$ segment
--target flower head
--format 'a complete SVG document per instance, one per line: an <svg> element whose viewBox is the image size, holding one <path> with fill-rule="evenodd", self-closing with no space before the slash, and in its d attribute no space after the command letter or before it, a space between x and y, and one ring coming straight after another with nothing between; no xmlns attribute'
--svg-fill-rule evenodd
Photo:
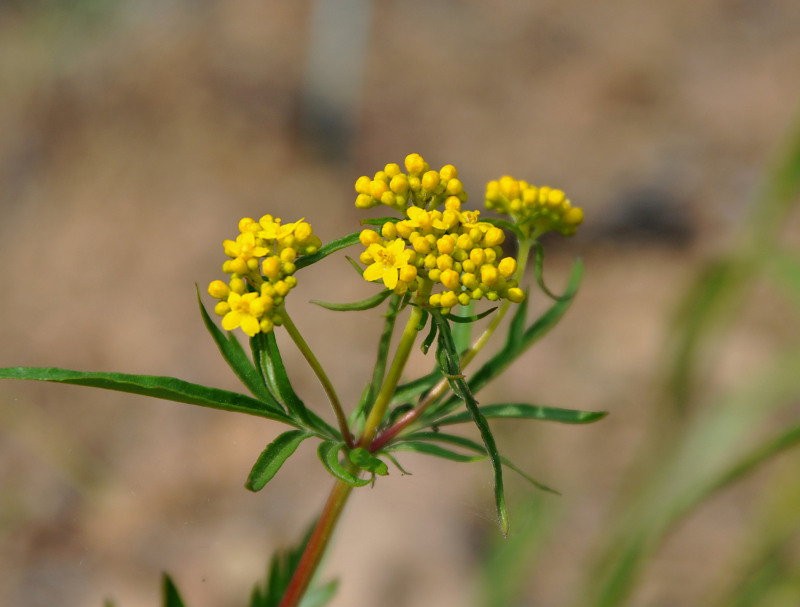
<svg viewBox="0 0 800 607"><path fill-rule="evenodd" d="M390 289L395 289L400 281L400 276L404 269L409 266L409 261L414 257L414 251L405 248L405 242L398 238L383 246L377 242L369 245L367 252L374 262L366 268L363 275L366 280L371 281L382 280L386 287Z"/></svg>
<svg viewBox="0 0 800 607"><path fill-rule="evenodd" d="M239 221L240 234L233 240L228 239L223 242L225 254L230 258L223 265L223 272L232 275L228 284L220 280L213 281L209 286L208 293L218 301L214 309L216 314L222 317L222 327L229 331L240 328L251 337L259 332L268 332L282 322L280 310L285 298L298 282L294 276L297 257L316 253L321 245L320 239L314 234L311 225L302 219L292 223L282 224L280 219L266 214L258 222L247 216Z"/></svg>

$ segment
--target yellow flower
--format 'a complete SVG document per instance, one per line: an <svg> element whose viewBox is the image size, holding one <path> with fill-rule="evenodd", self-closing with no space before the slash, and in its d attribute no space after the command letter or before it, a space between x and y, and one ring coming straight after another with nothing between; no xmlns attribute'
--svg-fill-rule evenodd
<svg viewBox="0 0 800 607"><path fill-rule="evenodd" d="M408 265L412 255L412 251L405 248L405 242L399 238L392 241L385 247L377 243L370 244L368 250L375 262L365 269L363 276L367 281L383 280L386 287L394 290L399 280L399 271Z"/></svg>
<svg viewBox="0 0 800 607"><path fill-rule="evenodd" d="M266 298L260 297L258 293L253 292L240 295L234 292L230 292L227 300L230 310L222 319L222 325L225 330L231 331L239 327L249 336L252 337L260 331L260 320L269 306Z"/></svg>
<svg viewBox="0 0 800 607"><path fill-rule="evenodd" d="M245 262L254 257L262 257L267 254L267 249L262 246L257 246L255 235L249 231L238 235L236 241L229 240L225 240L223 244L226 255L235 259L240 259Z"/></svg>
<svg viewBox="0 0 800 607"><path fill-rule="evenodd" d="M269 216L265 216L260 221L261 226L263 229L257 234L262 238L269 240L275 240L279 241L292 234L298 224L304 220L302 218L297 222L281 225L281 219L273 219Z"/></svg>

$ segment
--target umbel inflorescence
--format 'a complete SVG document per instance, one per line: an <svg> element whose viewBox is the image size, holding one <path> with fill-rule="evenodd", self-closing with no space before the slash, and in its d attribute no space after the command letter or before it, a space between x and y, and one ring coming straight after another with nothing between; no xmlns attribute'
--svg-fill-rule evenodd
<svg viewBox="0 0 800 607"><path fill-rule="evenodd" d="M365 280L378 283L398 295L408 295L416 305L449 311L453 307L479 300L522 302L526 295L519 285L521 267L517 258L504 254L505 226L517 235L531 240L548 231L557 231L564 235L573 235L583 219L582 209L572 206L562 191L505 176L487 185L485 203L487 208L508 216L513 221L481 220L480 211L464 209L467 194L454 166L449 164L436 171L418 154L409 154L404 161L405 172L395 163L388 164L372 177L362 176L355 183L357 209L367 209L383 205L399 213L400 218L388 218L381 225L362 229L358 239L365 249L359 254ZM304 220L285 224L269 214L258 220L243 218L239 223L240 234L233 240L224 240L223 247L228 259L223 265L223 271L231 276L228 283L216 279L209 286L209 294L219 300L214 309L226 331L240 328L251 337L260 332L269 332L282 322L281 311L285 297L297 283L295 275L297 257L317 253L322 243Z"/></svg>
<svg viewBox="0 0 800 607"><path fill-rule="evenodd" d="M518 263L514 257L503 255L504 230L492 223L480 220L480 211L462 209L467 197L455 166L446 165L438 171L432 170L419 154L411 154L405 158L405 174L397 164L388 164L372 178L363 175L356 182L356 208L366 209L384 204L401 213L402 219L386 221L378 230L367 228L360 233L360 242L365 248L359 260L367 266L362 276L369 281L381 281L397 294L416 293L415 303L445 310L485 298L490 301L507 300L518 304L526 298L519 286ZM579 208L573 208L562 192L548 188L538 188L507 176L488 184L486 206L508 215L531 236L530 224L536 237L547 230L556 230L566 235L573 234L584 216Z"/></svg>
<svg viewBox="0 0 800 607"><path fill-rule="evenodd" d="M281 220L265 214L258 222L246 216L239 223L240 234L233 240L224 240L223 245L225 253L230 259L223 263L223 272L232 275L228 283L216 279L209 286L208 291L211 296L219 300L214 309L216 314L222 317L222 327L229 331L240 327L250 338L260 332L270 332L274 326L282 324L281 307L290 290L297 285L295 262L299 256L315 254L322 244L310 224L302 220L282 225Z"/></svg>

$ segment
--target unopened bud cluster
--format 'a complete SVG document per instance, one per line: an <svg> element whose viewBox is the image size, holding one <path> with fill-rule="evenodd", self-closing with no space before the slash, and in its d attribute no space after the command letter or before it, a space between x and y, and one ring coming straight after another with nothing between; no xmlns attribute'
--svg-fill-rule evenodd
<svg viewBox="0 0 800 607"><path fill-rule="evenodd" d="M499 213L510 215L519 226L535 237L549 231L557 231L565 236L573 235L583 220L584 214L581 208L573 207L563 191L545 186L537 187L522 180L517 180L509 176L504 176L498 180L490 181L486 189L486 207Z"/></svg>
<svg viewBox="0 0 800 607"><path fill-rule="evenodd" d="M517 259L503 256L501 245L506 240L503 230L479 219L479 211L461 211L462 200L467 199L455 167L447 165L437 172L428 170L428 164L417 154L411 154L404 160L409 173L417 182L402 193L411 193L407 198L392 201L387 194L376 187L373 194L366 193L376 182L385 183L382 176L393 171L378 172L376 181L363 177L356 182L356 189L359 193L355 206L366 208L382 203L401 211L405 218L397 222L387 221L380 230L366 229L361 232L360 240L365 249L359 260L367 266L363 275L367 281L383 281L384 285L398 294L423 291L422 286L429 282L425 295L420 294L421 304L447 309L485 298L492 301L507 299L517 304L526 298L516 279ZM391 185L400 173L396 173L389 182L389 193L396 194ZM444 200L444 210L437 210L437 197ZM421 208L420 204L429 206L430 210Z"/></svg>
<svg viewBox="0 0 800 607"><path fill-rule="evenodd" d="M362 176L356 181L355 188L358 195L354 205L360 209L367 209L383 204L403 213L409 205L420 207L436 208L451 197L460 202L466 202L467 196L455 167L447 164L438 171L432 170L419 154L411 154L406 157L404 164L407 173L401 172L401 167L396 163L387 164L382 171L378 171L373 178Z"/></svg>
<svg viewBox="0 0 800 607"><path fill-rule="evenodd" d="M314 254L320 249L321 241L313 232L312 226L303 220L281 225L281 220L265 214L258 222L246 216L239 223L239 234L235 240L224 240L223 245L225 253L230 259L223 263L223 271L232 276L227 284L221 280L212 281L208 289L210 295L219 300L214 309L216 314L222 317L223 329L230 331L240 327L250 337L260 332L268 332L281 323L280 308L289 292L298 282L293 275L296 269L295 262L299 256Z"/></svg>

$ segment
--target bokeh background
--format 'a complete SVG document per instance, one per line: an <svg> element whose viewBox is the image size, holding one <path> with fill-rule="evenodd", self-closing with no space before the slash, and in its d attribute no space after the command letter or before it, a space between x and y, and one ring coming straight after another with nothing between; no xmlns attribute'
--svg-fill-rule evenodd
<svg viewBox="0 0 800 607"><path fill-rule="evenodd" d="M335 605L579 605L642 477L642 466L664 433L665 385L677 309L708 264L743 249L765 174L778 161L800 107L800 3L790 0L481 2L442 0L303 2L236 0L115 2L111 0L11 1L0 2L0 366L32 365L167 375L237 390L197 313L194 288L221 276L222 240L235 234L239 217L271 214L310 221L324 241L355 231L362 216L353 206L355 179L418 151L435 167L454 163L477 206L486 181L507 174L564 189L587 219L575 238L547 241L547 278L555 290L563 285L574 257L583 257L587 275L577 301L560 326L482 396L482 402L523 401L612 413L600 423L582 428L507 422L494 424L501 450L537 478L561 490L562 497L542 496L509 475L512 533L505 545L497 537L488 464L461 465L410 456L402 460L413 476L394 474L352 498L322 576L343 578ZM160 572L170 571L189 606L243 605L275 549L295 543L325 500L331 481L306 443L266 489L254 495L241 488L253 460L282 427L268 421L82 388L5 381L0 387L0 604L20 607L98 605L111 598L121 607L158 605ZM736 581L775 499L796 516L800 504L780 497L798 482L798 454L787 453L716 495L671 532L649 561L630 603L638 606L711 605ZM294 317L348 403L357 399L371 369L379 317L328 312L303 303L309 299L356 300L371 292L340 255L305 271L292 297ZM709 358L698 383L701 398L727 392L800 338L797 305L761 282L742 306L721 311L734 318L716 358ZM305 400L327 416L322 392L299 356L286 347L287 362ZM773 427L796 420L800 398L790 389ZM795 516L783 554L796 566L800 549ZM796 213L779 232L796 250L800 233ZM769 605L797 605L787 589ZM491 563L520 571L507 580ZM432 363L418 356L411 368L424 371ZM497 598L501 585L514 597Z"/></svg>

